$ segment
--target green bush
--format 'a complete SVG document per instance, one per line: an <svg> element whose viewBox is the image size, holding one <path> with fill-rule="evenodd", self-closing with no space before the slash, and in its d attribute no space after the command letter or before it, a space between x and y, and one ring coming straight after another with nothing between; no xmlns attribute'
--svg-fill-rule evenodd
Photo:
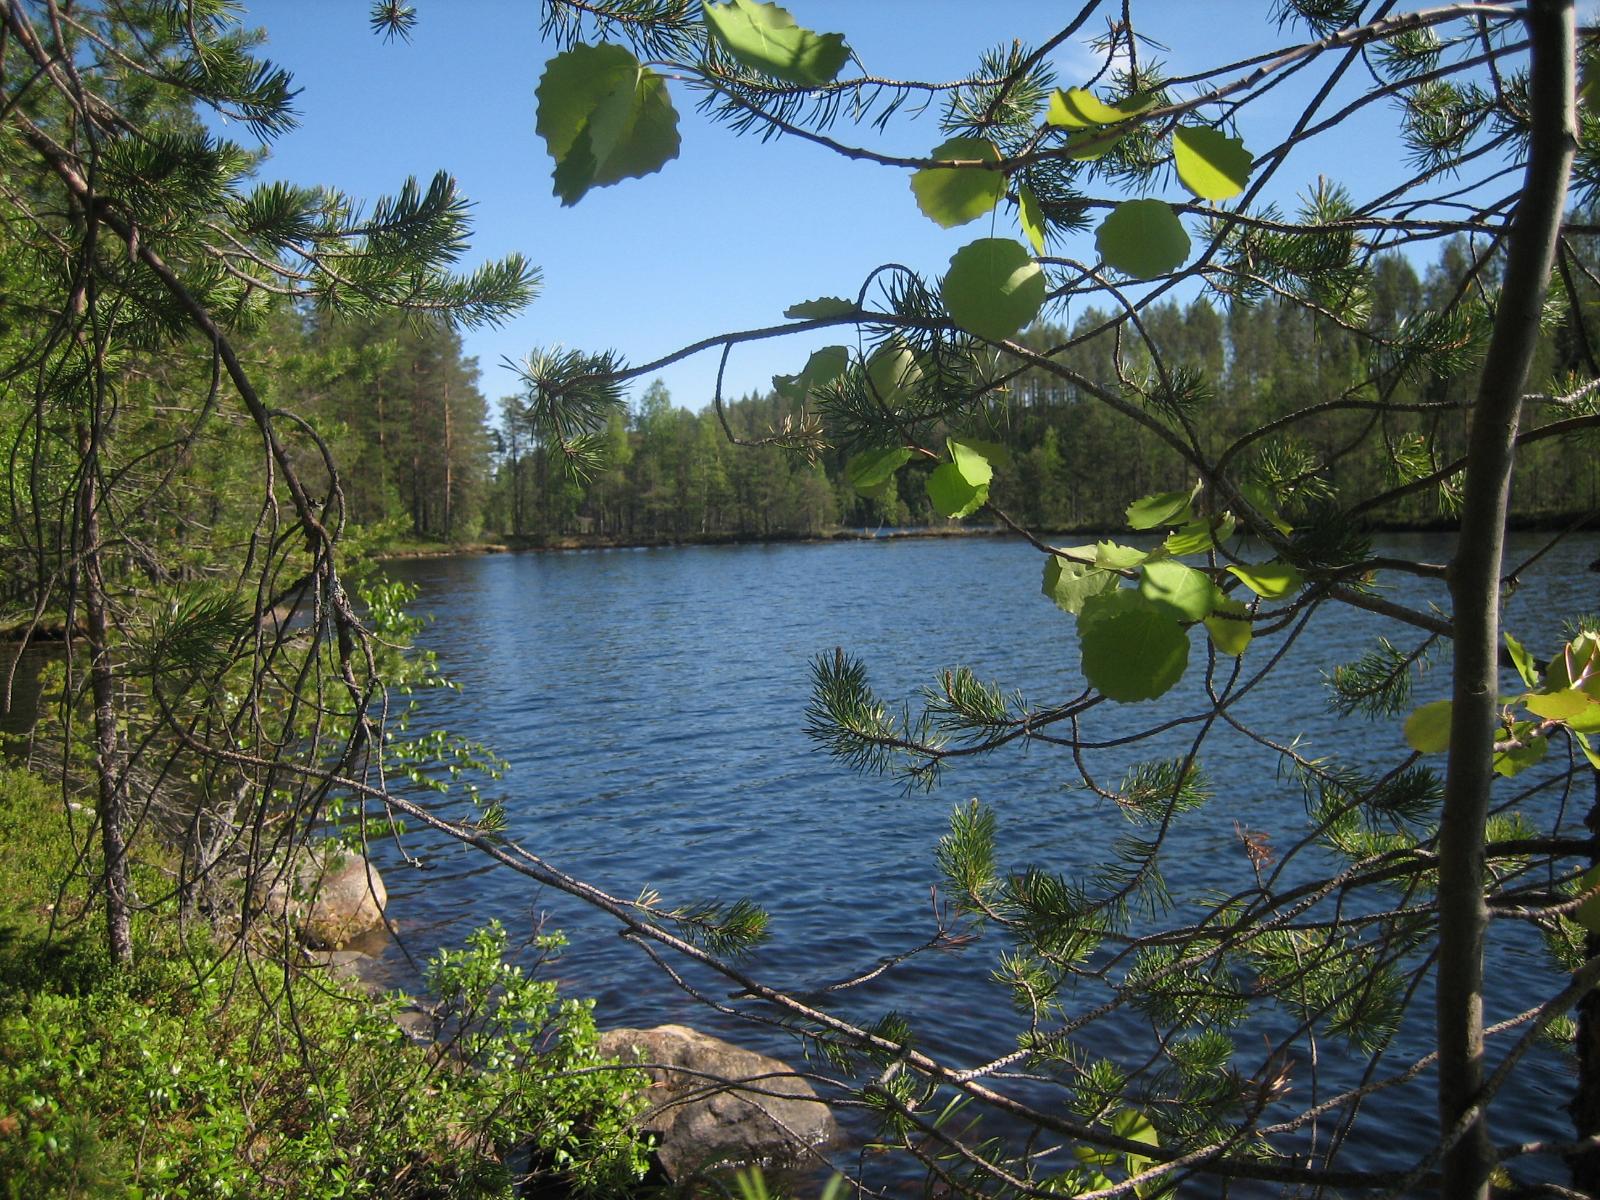
<svg viewBox="0 0 1600 1200"><path fill-rule="evenodd" d="M402 997L375 1000L262 954L220 956L202 934L181 938L171 912L143 912L135 929L139 953L132 970L112 971L97 938L50 934L48 918L62 871L75 857L57 797L24 775L0 772L0 858L16 867L0 886L0 1197L4 1200L89 1200L101 1197L511 1197L524 1164L580 1193L618 1192L643 1176L645 1148L630 1129L643 1076L602 1060L588 1003L558 998L556 986L505 962L506 934L497 924L471 935L464 950L441 952L430 964L427 981L439 1000L441 1042L416 1045L392 1019ZM560 939L546 938L540 948L554 952Z"/></svg>

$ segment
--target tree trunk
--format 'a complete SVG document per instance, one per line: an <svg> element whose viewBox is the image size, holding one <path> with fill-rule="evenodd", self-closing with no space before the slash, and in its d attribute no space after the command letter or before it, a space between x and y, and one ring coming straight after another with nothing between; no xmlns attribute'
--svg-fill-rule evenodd
<svg viewBox="0 0 1600 1200"><path fill-rule="evenodd" d="M1497 711L1499 648L1499 591L1505 525L1521 397L1537 339L1576 140L1574 104L1574 14L1572 0L1533 0L1526 18L1532 43L1531 83L1532 133L1524 190L1513 223L1498 311L1472 418L1461 525L1450 577L1455 623L1451 740L1439 839L1439 946L1436 1013L1439 1056L1439 1102L1442 1136L1457 1139L1444 1153L1441 1194L1449 1200L1487 1200L1494 1158L1480 1093L1483 1077L1483 943L1486 926L1484 840L1493 758L1491 734Z"/></svg>
<svg viewBox="0 0 1600 1200"><path fill-rule="evenodd" d="M89 654L97 781L97 812L103 854L107 949L112 962L120 966L131 964L130 885L127 852L126 772L117 719L115 671L111 655L101 547L95 442L86 426L79 429L79 449L82 477L79 489L79 588L84 606Z"/></svg>

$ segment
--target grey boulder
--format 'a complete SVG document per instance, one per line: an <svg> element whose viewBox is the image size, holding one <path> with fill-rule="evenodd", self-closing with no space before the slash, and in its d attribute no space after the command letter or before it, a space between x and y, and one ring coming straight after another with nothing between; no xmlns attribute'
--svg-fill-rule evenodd
<svg viewBox="0 0 1600 1200"><path fill-rule="evenodd" d="M837 1141L838 1129L831 1112L809 1084L787 1064L681 1025L665 1025L649 1029L614 1029L601 1035L600 1054L644 1065L652 1082L646 1094L649 1106L639 1119L643 1129L657 1135L656 1159L669 1178L679 1183L715 1169L755 1163L777 1166L790 1165L807 1152Z"/></svg>

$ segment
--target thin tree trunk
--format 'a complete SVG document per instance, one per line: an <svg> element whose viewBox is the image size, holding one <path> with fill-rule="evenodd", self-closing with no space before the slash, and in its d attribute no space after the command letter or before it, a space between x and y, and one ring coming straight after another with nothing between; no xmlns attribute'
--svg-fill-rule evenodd
<svg viewBox="0 0 1600 1200"><path fill-rule="evenodd" d="M1578 1025L1575 1047L1577 1062L1577 1085L1575 1095L1568 1107L1579 1140L1588 1139L1600 1133L1600 989L1593 989L1578 1003ZM1574 1187L1587 1194L1600 1196L1600 1147L1591 1147L1571 1156L1569 1163ZM1585 825L1592 833L1600 837L1600 774L1595 774L1594 798ZM1589 932L1585 938L1585 956L1590 959L1600 955L1600 933Z"/></svg>
<svg viewBox="0 0 1600 1200"><path fill-rule="evenodd" d="M112 663L102 561L94 440L86 427L79 430L79 451L83 477L79 490L81 544L79 581L86 621L98 788L97 816L100 828L103 858L107 948L113 964L131 965L130 886L127 852L126 773L117 721L115 669Z"/></svg>
<svg viewBox="0 0 1600 1200"><path fill-rule="evenodd" d="M1572 0L1533 0L1526 18L1532 43L1531 96L1532 135L1524 191L1514 219L1496 319L1472 419L1461 526L1450 578L1455 624L1451 742L1440 832L1440 923L1436 1013L1439 1056L1439 1108L1443 1136L1457 1138L1444 1154L1441 1195L1451 1200L1487 1200L1494 1158L1480 1093L1483 1077L1483 945L1486 926L1484 841L1492 767L1492 731L1498 705L1499 591L1505 523L1522 393L1537 340L1576 139L1574 105L1574 13Z"/></svg>

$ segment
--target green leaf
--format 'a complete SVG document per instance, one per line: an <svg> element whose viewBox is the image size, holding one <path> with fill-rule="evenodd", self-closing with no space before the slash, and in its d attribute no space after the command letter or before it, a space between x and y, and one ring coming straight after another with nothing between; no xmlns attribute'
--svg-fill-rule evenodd
<svg viewBox="0 0 1600 1200"><path fill-rule="evenodd" d="M1440 700L1425 705L1413 712L1403 725L1403 738L1412 749L1424 754L1444 752L1449 749L1453 702L1449 700Z"/></svg>
<svg viewBox="0 0 1600 1200"><path fill-rule="evenodd" d="M1130 527L1136 530L1149 529L1164 525L1184 525L1194 520L1190 506L1191 492L1167 492L1144 497L1127 506L1126 514Z"/></svg>
<svg viewBox="0 0 1600 1200"><path fill-rule="evenodd" d="M963 476L961 469L955 462L940 464L929 476L926 485L927 493L936 511L948 518L963 518L975 511L987 500L988 484L974 485Z"/></svg>
<svg viewBox="0 0 1600 1200"><path fill-rule="evenodd" d="M947 440L947 448L951 455L953 464L961 476L970 486L979 487L987 485L993 479L993 468L987 456L973 443L951 438Z"/></svg>
<svg viewBox="0 0 1600 1200"><path fill-rule="evenodd" d="M1205 618L1204 625L1213 644L1220 653L1233 656L1242 655L1248 647L1253 637L1253 629L1248 617L1248 607L1240 601L1224 596L1219 592L1214 598L1212 614Z"/></svg>
<svg viewBox="0 0 1600 1200"><path fill-rule="evenodd" d="M1114 572L1099 569L1092 565L1053 555L1045 563L1041 592L1066 612L1076 614L1080 612L1085 601L1091 596L1117 588L1120 577ZM1074 553L1093 552L1093 547L1076 547Z"/></svg>
<svg viewBox="0 0 1600 1200"><path fill-rule="evenodd" d="M1520 740L1527 739L1522 745L1494 753L1493 768L1495 773L1507 778L1511 778L1539 762L1545 755L1548 748L1548 739L1543 737L1528 738L1529 733L1534 729L1534 722L1517 722L1512 726L1511 734L1514 739Z"/></svg>
<svg viewBox="0 0 1600 1200"><path fill-rule="evenodd" d="M1110 700L1132 702L1158 698L1175 685L1187 668L1190 642L1169 608L1155 604L1133 589L1120 588L1086 598L1077 620L1084 678Z"/></svg>
<svg viewBox="0 0 1600 1200"><path fill-rule="evenodd" d="M1150 1120L1142 1113L1133 1109L1125 1109L1116 1114L1111 1124L1112 1131L1116 1136L1153 1147L1159 1147L1158 1134ZM1148 1168L1152 1160L1148 1157L1130 1152L1125 1157L1125 1169L1130 1177Z"/></svg>
<svg viewBox="0 0 1600 1200"><path fill-rule="evenodd" d="M798 375L772 377L772 385L778 395L796 404L802 403L812 390L838 377L847 369L849 361L849 349L843 346L828 346L811 353L802 371Z"/></svg>
<svg viewBox="0 0 1600 1200"><path fill-rule="evenodd" d="M963 330L993 341L1010 338L1033 320L1044 303L1047 288L1044 273L1018 241L1002 238L984 238L971 243L957 251L941 284L941 296L953 321Z"/></svg>
<svg viewBox="0 0 1600 1200"><path fill-rule="evenodd" d="M890 340L873 351L866 364L867 379L871 393L885 405L893 406L913 389L922 377L922 371L914 352L897 340Z"/></svg>
<svg viewBox="0 0 1600 1200"><path fill-rule="evenodd" d="M1304 578L1295 568L1287 564L1275 561L1262 564L1248 564L1244 566L1227 566L1227 571L1234 575L1252 591L1267 600L1278 600L1299 589L1304 584Z"/></svg>
<svg viewBox="0 0 1600 1200"><path fill-rule="evenodd" d="M1169 554L1179 556L1205 552L1229 538L1234 531L1236 523L1231 514L1226 514L1218 521L1203 519L1191 522L1167 536L1163 544Z"/></svg>
<svg viewBox="0 0 1600 1200"><path fill-rule="evenodd" d="M1152 108L1155 103L1155 97L1139 95L1108 105L1086 89L1074 88L1064 91L1058 88L1052 95L1047 114L1047 122L1054 127L1081 129L1117 124Z"/></svg>
<svg viewBox="0 0 1600 1200"><path fill-rule="evenodd" d="M1523 698L1523 704L1528 710L1545 719L1562 722L1574 730L1587 733L1600 731L1600 701L1582 690L1570 688L1554 692L1529 694Z"/></svg>
<svg viewBox="0 0 1600 1200"><path fill-rule="evenodd" d="M823 320L849 315L857 309L853 301L837 297L822 297L793 305L784 311L783 316L790 319Z"/></svg>
<svg viewBox="0 0 1600 1200"><path fill-rule="evenodd" d="M1539 671L1535 660L1522 644L1507 631L1503 636L1509 652L1520 676L1529 688L1539 687Z"/></svg>
<svg viewBox="0 0 1600 1200"><path fill-rule="evenodd" d="M1201 621L1212 612L1216 590L1209 577L1203 573L1175 561L1163 560L1146 563L1143 567L1138 591L1147 599L1170 608L1182 620Z"/></svg>
<svg viewBox="0 0 1600 1200"><path fill-rule="evenodd" d="M1002 470L1010 469L1013 461L1010 450L1000 443L968 437L964 437L959 440L967 447L982 455L993 466Z"/></svg>
<svg viewBox="0 0 1600 1200"><path fill-rule="evenodd" d="M1005 174L997 170L955 167L931 167L916 171L911 178L911 186L920 210L942 227L951 228L971 221L993 210L1006 190ZM943 143L933 151L930 157L943 161L977 161L1000 162L999 152L991 141L977 138L954 138Z"/></svg>
<svg viewBox="0 0 1600 1200"><path fill-rule="evenodd" d="M1248 184L1253 158L1240 139L1230 137L1218 130L1206 127L1180 126L1173 132L1174 161L1179 178L1200 199L1221 201L1241 193Z"/></svg>
<svg viewBox="0 0 1600 1200"><path fill-rule="evenodd" d="M1065 144L1066 155L1075 161L1095 161L1102 157L1117 145L1122 139L1122 133L1102 128L1095 128L1070 137Z"/></svg>
<svg viewBox="0 0 1600 1200"><path fill-rule="evenodd" d="M1573 912L1572 919L1590 933L1600 933L1600 894L1596 894L1583 901ZM1579 879L1579 894L1590 892L1600 886L1600 866L1595 866L1588 869Z"/></svg>
<svg viewBox="0 0 1600 1200"><path fill-rule="evenodd" d="M1017 190L1019 225L1038 256L1046 252L1046 228L1043 214L1035 193L1024 184L1019 184Z"/></svg>
<svg viewBox="0 0 1600 1200"><path fill-rule="evenodd" d="M841 33L818 34L798 26L789 12L775 4L761 4L746 0L735 0L730 4L703 4L706 27L737 61L754 70L799 87L815 88L832 82L849 59L851 53Z"/></svg>
<svg viewBox="0 0 1600 1200"><path fill-rule="evenodd" d="M857 455L847 463L845 472L847 481L861 494L870 496L886 485L894 475L912 456L912 451L905 447L890 447L867 450Z"/></svg>
<svg viewBox="0 0 1600 1200"><path fill-rule="evenodd" d="M1106 263L1115 269L1135 278L1146 279L1165 274L1181 266L1190 253L1190 239L1175 211L1164 201L1152 199L1122 201L1100 224L1096 237L1097 249Z"/></svg>
<svg viewBox="0 0 1600 1200"><path fill-rule="evenodd" d="M1280 533L1286 536L1293 532L1293 528L1282 516L1275 506L1275 499L1269 490L1262 485L1251 483L1239 483L1237 488L1241 496Z"/></svg>
<svg viewBox="0 0 1600 1200"><path fill-rule="evenodd" d="M564 205L575 204L590 188L652 173L679 153L677 117L663 80L620 45L578 45L550 60L537 89L537 129L556 163L553 189Z"/></svg>
<svg viewBox="0 0 1600 1200"><path fill-rule="evenodd" d="M1097 542L1093 549L1097 566L1105 569L1124 570L1139 566L1150 558L1151 554L1133 547L1124 546L1108 541Z"/></svg>
<svg viewBox="0 0 1600 1200"><path fill-rule="evenodd" d="M1591 743L1588 737L1582 733L1575 733L1574 736L1581 750L1590 763L1596 770L1600 772L1600 754ZM1600 928L1595 931L1600 933Z"/></svg>

